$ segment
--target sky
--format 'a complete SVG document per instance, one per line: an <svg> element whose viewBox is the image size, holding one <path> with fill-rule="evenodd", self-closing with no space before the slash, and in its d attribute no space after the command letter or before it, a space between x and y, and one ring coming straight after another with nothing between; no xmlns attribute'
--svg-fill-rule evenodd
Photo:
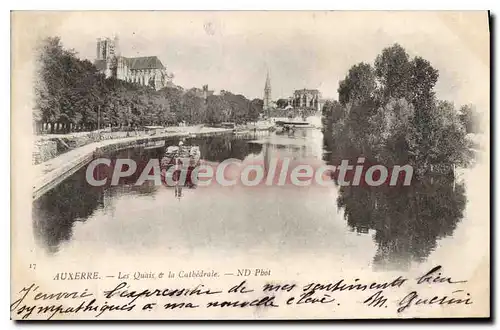
<svg viewBox="0 0 500 330"><path fill-rule="evenodd" d="M242 94L249 98L263 97L266 72L270 74L273 99L291 96L295 89L319 89L324 98L337 99L337 87L351 66L359 62L373 62L382 49L396 43L401 44L411 56L421 56L430 61L440 74L436 90L439 97L460 104L470 103L489 108L489 40L487 14L483 12L336 12L329 11L293 12L158 12L61 12L44 14L39 34L60 36L64 46L76 50L80 57L94 61L96 54L96 38L119 35L121 55L128 57L156 55L175 77L173 82L185 88L200 87L205 84L217 92L222 89ZM33 18L39 24L41 18Z"/></svg>

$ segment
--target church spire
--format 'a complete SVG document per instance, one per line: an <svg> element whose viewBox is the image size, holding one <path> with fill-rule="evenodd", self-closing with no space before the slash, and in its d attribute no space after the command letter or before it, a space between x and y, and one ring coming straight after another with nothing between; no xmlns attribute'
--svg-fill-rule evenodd
<svg viewBox="0 0 500 330"><path fill-rule="evenodd" d="M268 110L271 108L271 84L269 75L269 71L267 71L266 80L264 90L263 106L263 110L267 111Z"/></svg>
<svg viewBox="0 0 500 330"><path fill-rule="evenodd" d="M269 71L267 71L265 86L265 90L271 89L270 77L269 76Z"/></svg>

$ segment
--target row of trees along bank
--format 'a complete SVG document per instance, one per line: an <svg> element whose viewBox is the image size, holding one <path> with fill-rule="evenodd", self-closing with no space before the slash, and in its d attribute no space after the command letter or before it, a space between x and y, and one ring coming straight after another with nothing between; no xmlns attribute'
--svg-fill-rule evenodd
<svg viewBox="0 0 500 330"><path fill-rule="evenodd" d="M477 114L472 105L464 105L457 109L452 102L437 99L434 88L439 76L438 72L428 61L421 57L411 58L398 43L386 48L376 58L374 64L360 63L351 67L344 80L340 81L338 89L338 101L327 102L322 109L326 143L331 143L337 154L345 157L350 154L354 157L362 155L373 161L388 165L401 164L411 164L419 175L435 167L449 169L458 166L468 166L473 158L471 143L467 138L467 133L478 133Z"/></svg>
<svg viewBox="0 0 500 330"><path fill-rule="evenodd" d="M175 125L181 122L192 124L215 124L228 121L242 123L256 120L262 111L263 103L261 99L249 100L242 95L236 95L226 91L218 95L211 95L206 98L201 97L198 89L185 90L175 87L168 87L157 91L153 88L110 78L106 79L90 61L79 59L74 51L64 49L58 37L44 39L38 50L38 80L35 85L36 105L33 114L36 132L40 133L45 126L49 132L69 133L75 131L91 131L101 127L113 126L123 129L147 125Z"/></svg>

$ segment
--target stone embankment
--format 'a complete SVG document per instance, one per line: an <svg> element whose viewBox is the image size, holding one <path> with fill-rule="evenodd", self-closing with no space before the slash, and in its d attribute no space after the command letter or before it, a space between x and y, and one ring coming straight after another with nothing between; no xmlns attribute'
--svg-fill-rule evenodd
<svg viewBox="0 0 500 330"><path fill-rule="evenodd" d="M44 194L49 191L91 161L95 156L114 151L135 147L147 146L152 143L170 138L180 137L209 136L221 134L233 133L233 129L228 129L204 127L195 131L187 129L176 132L171 132L149 135L144 135L120 138L111 139L95 142L78 147L60 155L34 166L34 173L35 177L33 187L33 200L37 199ZM44 137L44 140L52 140L54 137Z"/></svg>

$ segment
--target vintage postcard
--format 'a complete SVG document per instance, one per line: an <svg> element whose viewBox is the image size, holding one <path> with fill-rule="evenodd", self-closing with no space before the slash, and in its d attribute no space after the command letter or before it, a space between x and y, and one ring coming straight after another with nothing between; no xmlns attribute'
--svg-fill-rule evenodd
<svg viewBox="0 0 500 330"><path fill-rule="evenodd" d="M16 320L191 320L384 319L490 317L490 14L486 11L357 12L311 11L15 11L11 13L12 119L11 319Z"/></svg>

